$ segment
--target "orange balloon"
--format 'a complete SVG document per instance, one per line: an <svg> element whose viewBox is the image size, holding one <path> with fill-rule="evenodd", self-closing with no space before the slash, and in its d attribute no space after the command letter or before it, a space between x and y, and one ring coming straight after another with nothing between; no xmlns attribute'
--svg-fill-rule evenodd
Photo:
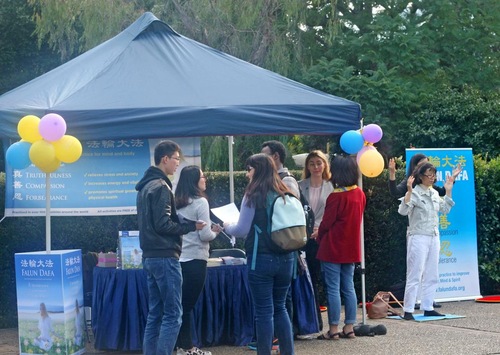
<svg viewBox="0 0 500 355"><path fill-rule="evenodd" d="M381 174L384 168L384 160L382 155L376 150L367 150L360 156L358 165L362 174L368 177L375 177Z"/></svg>

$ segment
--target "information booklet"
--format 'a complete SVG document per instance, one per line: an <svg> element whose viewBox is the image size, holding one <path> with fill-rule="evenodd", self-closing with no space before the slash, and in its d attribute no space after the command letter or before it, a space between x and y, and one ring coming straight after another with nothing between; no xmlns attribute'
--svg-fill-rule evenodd
<svg viewBox="0 0 500 355"><path fill-rule="evenodd" d="M142 269L142 251L140 247L139 235L139 231L119 231L119 249L121 269Z"/></svg>

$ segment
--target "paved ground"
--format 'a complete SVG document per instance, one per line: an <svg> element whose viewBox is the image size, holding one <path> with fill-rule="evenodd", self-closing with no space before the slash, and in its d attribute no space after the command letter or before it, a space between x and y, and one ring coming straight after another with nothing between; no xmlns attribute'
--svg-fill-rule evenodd
<svg viewBox="0 0 500 355"><path fill-rule="evenodd" d="M481 355L500 354L500 303L478 303L473 301L445 302L439 312L465 316L465 318L423 322L418 322L388 319L374 320L367 319L366 324L384 324L388 331L385 336L365 337L358 337L354 339L341 339L337 341L313 340L302 340L294 342L296 355L348 354L367 355L387 355L398 354ZM0 329L0 355L12 355L19 354L17 329ZM233 355L237 354L248 355L257 354L245 347L219 346L206 349L212 351L212 355ZM90 342L87 347L87 354L106 354L115 355L138 354L133 352L100 351L93 348ZM322 314L326 325L326 313Z"/></svg>

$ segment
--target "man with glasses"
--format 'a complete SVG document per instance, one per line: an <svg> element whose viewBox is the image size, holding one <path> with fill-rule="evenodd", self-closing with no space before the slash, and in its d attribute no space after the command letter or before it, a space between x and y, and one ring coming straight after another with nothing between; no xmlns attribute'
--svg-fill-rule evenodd
<svg viewBox="0 0 500 355"><path fill-rule="evenodd" d="M143 252L143 266L147 274L147 278L149 297L149 309L143 342L143 354L152 355L160 354L171 355L173 351L182 321L182 307L181 302L182 294L182 273L179 261L182 245L182 240L181 236L195 230L200 230L205 226L205 222L191 222L181 224L177 215L174 196L172 192L172 184L167 175L173 175L179 165L181 149L178 144L172 141L167 140L159 143L154 149L154 161L155 165L148 168L136 186L137 194L137 213L139 230L140 245Z"/></svg>

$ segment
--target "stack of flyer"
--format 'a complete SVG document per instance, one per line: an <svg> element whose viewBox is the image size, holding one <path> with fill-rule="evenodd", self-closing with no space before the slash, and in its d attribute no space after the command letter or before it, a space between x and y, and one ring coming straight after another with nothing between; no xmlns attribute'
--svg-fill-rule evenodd
<svg viewBox="0 0 500 355"><path fill-rule="evenodd" d="M140 269L143 267L142 262L142 251L140 247L139 235L139 231L119 231L119 247L120 261L121 269Z"/></svg>
<svg viewBox="0 0 500 355"><path fill-rule="evenodd" d="M221 257L222 260L225 265L242 265L246 264L246 260L245 258L241 258L229 256L228 256Z"/></svg>
<svg viewBox="0 0 500 355"><path fill-rule="evenodd" d="M207 267L214 267L223 265L223 261L222 258L217 257L215 258L209 258L207 262Z"/></svg>

